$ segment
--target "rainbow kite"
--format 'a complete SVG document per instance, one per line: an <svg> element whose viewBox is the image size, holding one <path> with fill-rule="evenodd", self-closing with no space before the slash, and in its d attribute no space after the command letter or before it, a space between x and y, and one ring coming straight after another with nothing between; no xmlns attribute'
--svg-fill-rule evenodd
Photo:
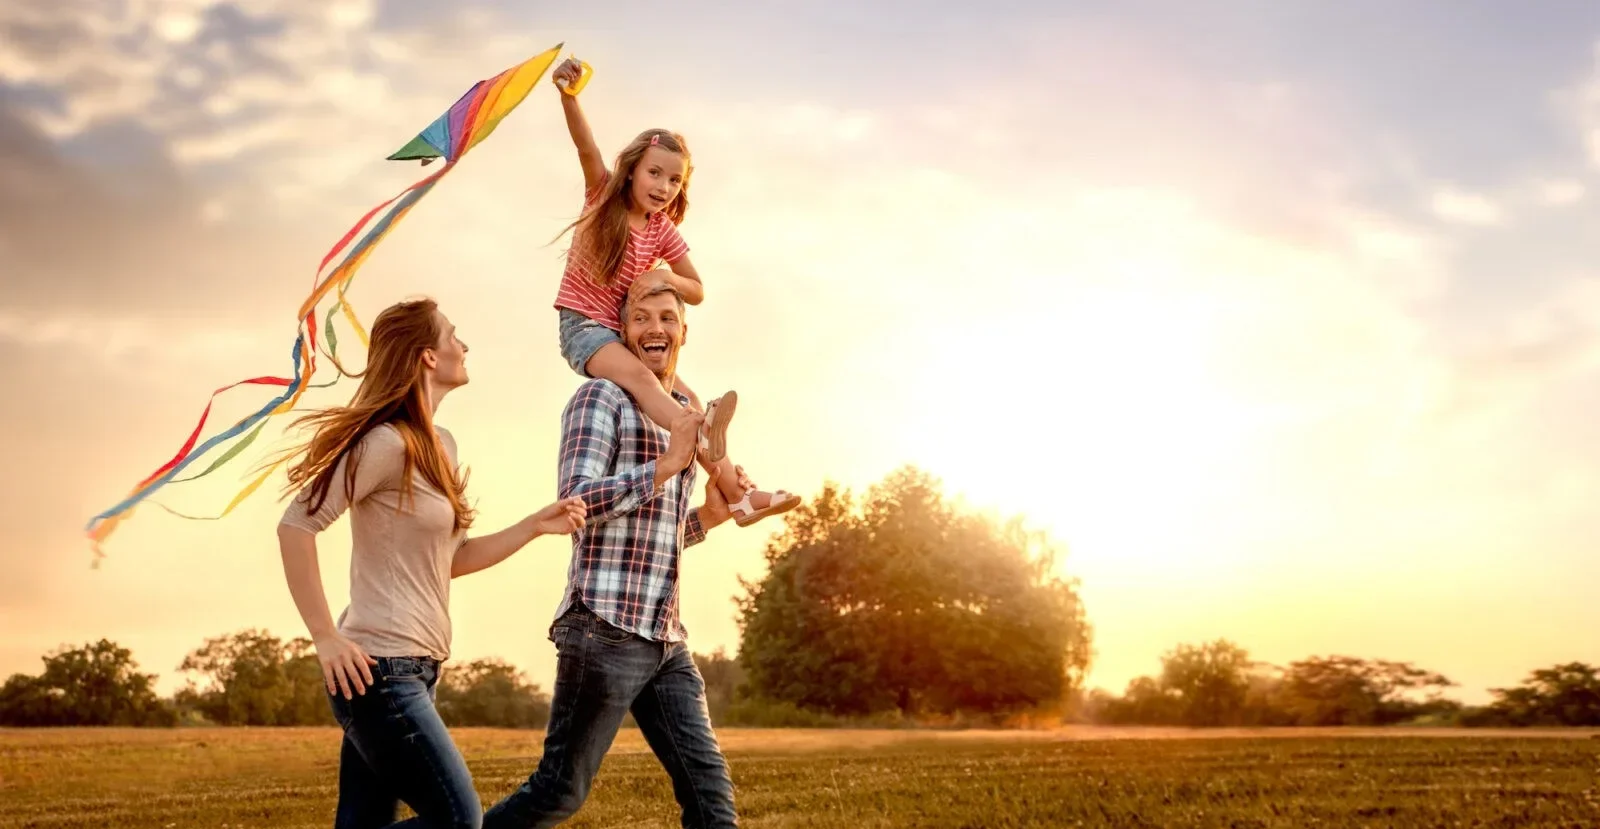
<svg viewBox="0 0 1600 829"><path fill-rule="evenodd" d="M324 388L348 374L338 360L332 315L336 305L364 345L368 345L368 337L344 294L373 248L413 206L443 178L465 154L491 134L505 116L523 101L537 81L548 71L564 46L564 42L473 87L442 115L387 160L420 160L424 166L441 157L446 161L442 168L367 212L322 259L313 282L313 290L297 311L298 333L291 350L293 377L255 377L215 389L189 437L172 458L137 484L123 501L93 517L85 528L95 555L94 567L104 555L100 547L120 522L130 518L135 507L162 486L201 478L236 457L258 437L268 417L291 411L307 388ZM284 390L254 413L196 447L217 395L243 385L279 386ZM315 305L336 288L336 297L324 312L326 349L323 353L339 372L333 381L319 386L307 385L316 372L317 332ZM175 476L215 447L243 435L241 439L200 473L183 478ZM213 520L225 516L255 491L279 465L275 463L247 484ZM332 271L322 275L329 262L348 246L362 228L370 228ZM581 78L563 91L576 95L593 71L584 63ZM195 518L164 507L180 517Z"/></svg>

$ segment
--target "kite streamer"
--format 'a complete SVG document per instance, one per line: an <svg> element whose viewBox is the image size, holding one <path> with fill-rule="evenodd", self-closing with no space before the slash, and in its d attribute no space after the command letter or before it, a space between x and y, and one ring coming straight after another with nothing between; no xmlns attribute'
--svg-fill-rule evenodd
<svg viewBox="0 0 1600 829"><path fill-rule="evenodd" d="M336 308L351 326L365 347L370 341L345 293L376 244L475 146L489 136L509 112L518 106L558 57L563 43L487 79L478 81L442 115L386 160L419 160L424 167L440 157L446 162L440 169L368 211L324 256L313 279L313 290L298 309L298 332L291 349L292 377L253 377L214 390L191 434L172 458L137 484L122 501L90 519L85 529L98 565L104 543L120 522L130 519L136 507L164 485L201 479L239 456L259 436L268 418L292 410L308 388L326 388L349 374L339 361L333 320ZM217 396L246 385L282 387L282 392L251 414L196 447ZM331 382L311 386L318 351L316 305L332 292L336 295L324 311L324 354L337 373ZM218 516L196 517L156 504L174 515L195 520L217 520L251 495L281 463L282 459L268 467L239 491ZM208 452L242 435L240 439L201 472L182 478L175 477ZM590 68L584 63L579 81L563 91L576 95L588 78ZM348 247L344 257L332 271L322 275L329 263ZM370 229L351 247L351 241L370 223Z"/></svg>

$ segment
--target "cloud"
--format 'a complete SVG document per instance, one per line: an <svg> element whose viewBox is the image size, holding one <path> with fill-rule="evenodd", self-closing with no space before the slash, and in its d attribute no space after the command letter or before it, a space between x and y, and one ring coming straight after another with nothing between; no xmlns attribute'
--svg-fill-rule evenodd
<svg viewBox="0 0 1600 829"><path fill-rule="evenodd" d="M209 209L203 195L163 155L158 144L128 153L138 142L124 142L123 152L98 166L66 156L20 116L0 105L0 248L6 254L7 290L0 306L15 314L44 314L63 309L94 309L126 315L145 314L151 319L181 325L192 319L196 295L227 295L233 302L208 308L206 316L221 322L259 319L265 307L281 307L296 300L286 281L268 275L311 272L296 247L310 249L300 228L255 216L249 225L221 226L205 221Z"/></svg>
<svg viewBox="0 0 1600 829"><path fill-rule="evenodd" d="M1530 517L1579 503L1595 477L1572 428L1546 427L1595 376L1596 298L1574 270L1536 269L1563 288L1537 291L1493 263L1523 260L1515 234L1477 234L1484 221L1570 197L1580 184L1558 178L1507 194L1461 170L1430 170L1431 155L1304 78L1224 74L1185 62L1185 52L1098 30L1039 27L1007 55L1003 73L944 78L943 54L894 55L904 94L864 104L874 78L760 63L791 82L782 96L710 73L673 75L614 56L586 104L606 153L649 124L685 130L696 152L695 202L685 229L711 298L692 312L691 382L741 389L740 456L763 482L805 491L824 476L859 485L911 457L977 497L1055 524L1107 585L1117 553L1168 563L1167 577L1234 572L1239 591L1275 576L1433 564L1420 549L1481 550L1484 528L1548 527ZM415 167L381 160L477 79L527 55L527 25L469 8L408 28L364 5L161 3L136 22L109 5L26 2L0 7L1 71L16 87L0 109L0 249L18 288L0 302L0 340L9 388L41 389L7 427L38 438L3 502L50 525L15 542L79 562L78 527L177 446L209 389L246 375L284 370L295 308L317 258L356 215L417 177ZM552 420L573 380L555 357L549 304L559 266L545 242L576 208L579 184L548 87L387 239L356 285L364 318L399 294L436 293L470 333L480 385L449 411L465 446L495 447L472 462L490 511L522 509L548 485ZM228 549L227 578L273 583L269 504L253 504L230 524L174 526L150 513L120 532L118 557L181 607L184 584L156 578ZM463 640L490 653L506 644L502 609L559 589L560 561L526 554L462 608ZM726 629L726 595L762 565L751 536L715 541L686 591L685 608ZM1026 454L949 436L994 421L997 399L1049 434ZM279 618L298 625L280 592L241 598L193 598L212 619ZM212 513L233 493L225 478L171 495ZM59 576L54 593L22 587L40 609L75 602ZM123 436L85 452L81 435L111 425ZM103 404L71 409L67 391L94 387ZM736 52L698 55L722 74ZM1143 589L1123 594L1134 621ZM46 489L74 493L48 506ZM1115 628L1116 609L1094 611Z"/></svg>
<svg viewBox="0 0 1600 829"><path fill-rule="evenodd" d="M1502 224L1505 220L1505 213L1501 206L1492 199L1484 195L1451 188L1443 188L1434 193L1430 202L1430 206L1435 215L1447 221L1477 226L1492 226Z"/></svg>
<svg viewBox="0 0 1600 829"><path fill-rule="evenodd" d="M245 356L255 356L279 344L277 340L267 342L261 330L212 325L191 325L177 329L151 317L110 313L61 312L24 314L0 307L0 343L54 353L58 359L88 359L108 371L167 375L200 365L208 369L239 364Z"/></svg>
<svg viewBox="0 0 1600 829"><path fill-rule="evenodd" d="M1576 139L1592 167L1600 168L1600 39L1591 46L1589 72L1574 83L1556 90L1549 96L1562 120L1574 131Z"/></svg>
<svg viewBox="0 0 1600 829"><path fill-rule="evenodd" d="M1571 180L1548 180L1541 183L1539 187L1539 193L1542 200L1545 204L1555 206L1570 205L1582 200L1586 194L1586 187L1582 182Z"/></svg>

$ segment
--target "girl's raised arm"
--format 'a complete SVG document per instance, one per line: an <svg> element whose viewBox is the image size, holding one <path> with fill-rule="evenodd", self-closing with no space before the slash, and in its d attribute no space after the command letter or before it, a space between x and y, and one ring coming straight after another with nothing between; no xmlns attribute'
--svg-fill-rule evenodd
<svg viewBox="0 0 1600 829"><path fill-rule="evenodd" d="M588 122L581 109L576 95L569 95L563 89L560 96L570 135L578 152L578 156L584 175L586 193L598 185L606 176L607 168ZM568 58L552 74L552 82L560 89L563 82L576 82L582 69L575 60Z"/></svg>

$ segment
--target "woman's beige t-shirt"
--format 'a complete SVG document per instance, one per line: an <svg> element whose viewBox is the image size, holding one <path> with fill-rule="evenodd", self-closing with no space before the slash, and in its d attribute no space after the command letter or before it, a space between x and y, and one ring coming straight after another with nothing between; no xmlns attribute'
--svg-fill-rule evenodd
<svg viewBox="0 0 1600 829"><path fill-rule="evenodd" d="M337 465L323 505L314 513L309 513L309 486L294 499L279 522L314 534L322 532L348 509L351 513L352 541L350 572L350 602L337 621L338 630L373 656L430 656L442 661L449 657L452 631L449 613L449 592L453 557L467 535L454 529L454 514L448 498L413 469L411 497L403 500L399 486L405 459L403 440L395 426L385 424L371 430ZM437 428L452 468L458 464L455 440L446 429ZM357 462L353 490L347 494L345 477L348 461L353 454Z"/></svg>

